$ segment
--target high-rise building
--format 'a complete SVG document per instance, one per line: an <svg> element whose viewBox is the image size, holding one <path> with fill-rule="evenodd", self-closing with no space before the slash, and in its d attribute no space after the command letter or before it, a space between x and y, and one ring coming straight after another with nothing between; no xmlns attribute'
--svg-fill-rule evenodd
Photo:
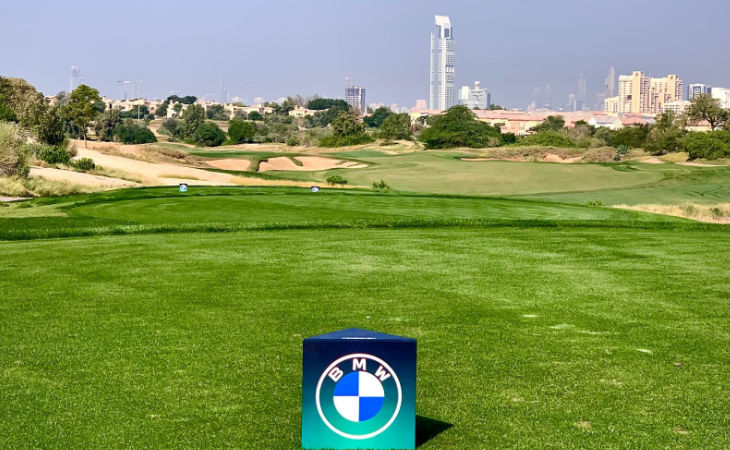
<svg viewBox="0 0 730 450"><path fill-rule="evenodd" d="M604 88L604 92L605 98L610 98L616 96L616 76L615 71L613 66L611 66L605 81Z"/></svg>
<svg viewBox="0 0 730 450"><path fill-rule="evenodd" d="M711 86L701 83L689 84L688 96L690 100L691 100L698 96L702 94L707 95L711 95Z"/></svg>
<svg viewBox="0 0 730 450"><path fill-rule="evenodd" d="M585 102L587 93L587 81L583 73L580 73L578 79L577 100L580 102Z"/></svg>
<svg viewBox="0 0 730 450"><path fill-rule="evenodd" d="M726 109L730 109L730 89L724 88L713 87L711 90L711 96L719 101L721 107Z"/></svg>
<svg viewBox="0 0 730 450"><path fill-rule="evenodd" d="M475 81L473 86L464 86L459 89L459 104L465 105L471 109L486 109L490 106L489 95L486 89L481 87L479 81Z"/></svg>
<svg viewBox="0 0 730 450"><path fill-rule="evenodd" d="M431 33L430 74L430 88L429 109L444 110L455 105L456 101L455 91L454 50L453 29L449 17L445 16L435 15L436 32Z"/></svg>
<svg viewBox="0 0 730 450"><path fill-rule="evenodd" d="M345 100L352 109L358 112L358 114L362 115L366 113L366 107L365 88L361 86L355 86L351 83L349 78L346 79L345 94Z"/></svg>
<svg viewBox="0 0 730 450"><path fill-rule="evenodd" d="M635 71L630 75L620 75L618 83L618 96L606 98L604 102L604 108L607 112L651 114L655 115L664 112L664 103L681 101L683 97L683 81L676 75L669 75L663 78L650 78L640 71Z"/></svg>

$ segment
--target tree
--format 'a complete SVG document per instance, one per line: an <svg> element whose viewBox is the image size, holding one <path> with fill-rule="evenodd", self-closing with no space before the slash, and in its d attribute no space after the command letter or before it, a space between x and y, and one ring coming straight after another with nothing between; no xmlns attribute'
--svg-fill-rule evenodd
<svg viewBox="0 0 730 450"><path fill-rule="evenodd" d="M171 118L164 121L160 126L160 130L164 131L170 136L171 140L174 140L181 137L180 135L181 131L180 123L177 119Z"/></svg>
<svg viewBox="0 0 730 450"><path fill-rule="evenodd" d="M134 105L131 109L127 111L121 112L121 117L124 119L146 119L152 116L151 115L149 109L146 105Z"/></svg>
<svg viewBox="0 0 730 450"><path fill-rule="evenodd" d="M500 105L496 104L490 104L487 108L487 110L506 110L506 108Z"/></svg>
<svg viewBox="0 0 730 450"><path fill-rule="evenodd" d="M229 119L228 115L223 105L210 105L206 110L206 115L209 120L214 120L225 121Z"/></svg>
<svg viewBox="0 0 730 450"><path fill-rule="evenodd" d="M562 130L565 126L565 121L563 117L559 115L555 116L550 115L543 122L536 126L531 128L530 131L536 132L538 133L544 131L558 131Z"/></svg>
<svg viewBox="0 0 730 450"><path fill-rule="evenodd" d="M379 107L370 115L363 118L364 123L369 127L378 128L382 125L386 118L392 114L393 114L391 110L387 108L383 107Z"/></svg>
<svg viewBox="0 0 730 450"><path fill-rule="evenodd" d="M12 109L1 93L0 96L0 121L11 122L17 122L17 117Z"/></svg>
<svg viewBox="0 0 730 450"><path fill-rule="evenodd" d="M687 112L691 121L707 121L710 125L712 130L722 127L730 118L729 111L722 108L718 99L716 99L706 94L701 94L692 99L691 104Z"/></svg>
<svg viewBox="0 0 730 450"><path fill-rule="evenodd" d="M94 127L97 138L102 141L111 141L113 140L115 128L123 123L120 111L117 109L110 109L101 114L97 119Z"/></svg>
<svg viewBox="0 0 730 450"><path fill-rule="evenodd" d="M192 104L187 107L183 113L180 133L183 138L187 138L193 136L198 128L205 120L205 110L200 104Z"/></svg>
<svg viewBox="0 0 730 450"><path fill-rule="evenodd" d="M221 145L226 139L225 133L215 124L210 122L202 122L194 133L193 138L197 144L205 146L213 147Z"/></svg>
<svg viewBox="0 0 730 450"><path fill-rule="evenodd" d="M98 113L94 106L95 102L100 100L99 91L84 84L81 84L70 94L68 103L64 108L66 115L70 120L74 124L78 127L83 137L86 147L87 135L87 129L90 123Z"/></svg>
<svg viewBox="0 0 730 450"><path fill-rule="evenodd" d="M253 142L256 132L256 126L251 122L235 119L230 121L228 132L230 140L235 144L248 143Z"/></svg>
<svg viewBox="0 0 730 450"><path fill-rule="evenodd" d="M252 111L248 113L248 119L254 121L259 121L263 120L263 116L257 111Z"/></svg>
<svg viewBox="0 0 730 450"><path fill-rule="evenodd" d="M611 133L608 144L616 148L621 145L625 145L630 148L642 148L645 144L649 131L649 127L646 125L634 125L632 126L624 127Z"/></svg>
<svg viewBox="0 0 730 450"><path fill-rule="evenodd" d="M307 102L307 109L314 110L325 110L334 107L338 107L346 111L350 108L346 101L341 99L320 98L316 98Z"/></svg>
<svg viewBox="0 0 730 450"><path fill-rule="evenodd" d="M321 139L319 145L325 147L333 147L355 145L372 142L373 138L366 134L364 130L364 126L354 114L342 112L332 122L332 135Z"/></svg>
<svg viewBox="0 0 730 450"><path fill-rule="evenodd" d="M334 106L326 110L318 111L313 115L309 115L305 117L305 124L307 128L326 127L331 124L333 120L341 114L347 112L347 109L344 109L338 106Z"/></svg>
<svg viewBox="0 0 730 450"><path fill-rule="evenodd" d="M49 145L64 147L66 142L65 123L59 107L48 107L45 111L38 119L37 124L34 131L39 141Z"/></svg>
<svg viewBox="0 0 730 450"><path fill-rule="evenodd" d="M180 117L180 114L183 108L183 104L178 102L179 103L174 103L173 108L174 113L174 117L176 118Z"/></svg>
<svg viewBox="0 0 730 450"><path fill-rule="evenodd" d="M401 114L390 114L383 122L380 128L380 136L384 138L388 142L399 139L409 139L411 136L411 129L410 116L406 112Z"/></svg>
<svg viewBox="0 0 730 450"><path fill-rule="evenodd" d="M502 141L499 129L476 119L473 112L466 106L460 105L451 108L443 114L432 116L429 120L430 126L422 131L419 138L428 149L463 147L478 148L498 146Z"/></svg>
<svg viewBox="0 0 730 450"><path fill-rule="evenodd" d="M193 104L197 101L197 97L193 96L188 96L180 97L176 95L172 95L168 97L166 101L169 103L179 103L189 105Z"/></svg>
<svg viewBox="0 0 730 450"><path fill-rule="evenodd" d="M155 109L155 116L158 117L162 118L167 117L168 108L169 104L169 101L165 100Z"/></svg>
<svg viewBox="0 0 730 450"><path fill-rule="evenodd" d="M676 115L671 111L667 111L659 116L658 120L650 129L644 144L644 149L655 155L661 155L669 152L680 151L683 147L683 141L684 133L682 128L677 123Z"/></svg>

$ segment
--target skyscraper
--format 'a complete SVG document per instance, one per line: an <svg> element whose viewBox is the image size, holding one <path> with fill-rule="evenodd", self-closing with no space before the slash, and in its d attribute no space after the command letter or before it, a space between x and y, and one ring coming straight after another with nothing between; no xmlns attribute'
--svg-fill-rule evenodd
<svg viewBox="0 0 730 450"><path fill-rule="evenodd" d="M429 109L444 110L456 104L455 91L454 48L453 31L449 16L435 15L436 32L431 34L430 75L430 86Z"/></svg>
<svg viewBox="0 0 730 450"><path fill-rule="evenodd" d="M605 99L605 111L615 113L634 113L655 115L663 112L665 104L681 101L683 96L683 81L676 75L671 75L661 78L648 77L642 71L635 71L630 75L620 75L618 85L618 96Z"/></svg>
<svg viewBox="0 0 730 450"><path fill-rule="evenodd" d="M610 98L616 96L616 77L615 70L613 66L611 66L605 81L604 90L605 98Z"/></svg>
<svg viewBox="0 0 730 450"><path fill-rule="evenodd" d="M361 86L355 86L351 83L349 78L346 79L345 94L345 100L351 108L357 111L361 115L366 114L365 88Z"/></svg>
<svg viewBox="0 0 730 450"><path fill-rule="evenodd" d="M481 87L479 81L475 81L473 86L463 86L459 91L459 104L465 105L471 109L487 109L489 106L489 95L486 89Z"/></svg>

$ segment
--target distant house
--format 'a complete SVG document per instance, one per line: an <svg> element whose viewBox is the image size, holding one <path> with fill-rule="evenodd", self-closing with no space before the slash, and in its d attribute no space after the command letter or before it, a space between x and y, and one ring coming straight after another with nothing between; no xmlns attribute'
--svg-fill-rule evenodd
<svg viewBox="0 0 730 450"><path fill-rule="evenodd" d="M607 128L612 130L616 130L621 129L624 125L622 122L622 120L616 117L607 115L595 115L588 120L588 125L598 128Z"/></svg>
<svg viewBox="0 0 730 450"><path fill-rule="evenodd" d="M308 115L312 115L318 111L312 110L310 110L300 106L296 106L294 110L290 110L288 113L289 116L292 116L296 118L300 118L304 117Z"/></svg>

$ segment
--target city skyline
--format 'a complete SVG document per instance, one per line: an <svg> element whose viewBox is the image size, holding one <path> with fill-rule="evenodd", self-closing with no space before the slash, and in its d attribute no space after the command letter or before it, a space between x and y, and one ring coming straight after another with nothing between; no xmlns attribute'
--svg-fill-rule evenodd
<svg viewBox="0 0 730 450"><path fill-rule="evenodd" d="M413 106L417 99L428 98L429 34L435 15L447 15L457 24L458 68L455 85L460 87L478 80L493 94L493 102L523 109L533 101L536 87L548 92L556 106L563 106L570 93L577 95L576 76L583 72L586 82L586 103L600 103L597 94L604 94L606 71L613 65L617 74L643 70L649 76L676 72L687 84L730 85L730 62L722 60L722 19L730 6L719 1L700 1L698 5L715 11L702 26L706 36L700 45L679 32L658 37L647 47L630 45L644 35L630 26L650 11L659 22L669 23L682 19L672 0L658 12L649 5L618 1L611 5L595 5L591 16L569 13L544 21L546 14L555 14L556 6L533 2L519 9L508 5L491 5L487 11L479 2L467 1L452 6L431 1L390 3L376 0L370 6L329 2L307 6L295 3L232 5L220 2L172 7L172 3L149 4L133 0L124 8L114 9L90 2L75 2L71 5L34 1L6 5L0 22L10 37L0 42L3 75L27 78L49 96L69 87L69 67L77 65L81 79L110 97L121 98L125 89L133 89L117 82L141 80L138 95L163 98L173 93L218 99L224 90L228 98L273 100L293 94L342 97L342 78L350 76L355 84L367 86L371 101ZM23 18L32 16L44 33L28 33L21 29ZM347 17L356 16L364 33L351 33ZM621 18L620 11L622 3L631 5L636 17ZM610 25L620 18L626 22L620 34ZM209 19L216 8L229 13ZM561 1L562 6L575 8L575 1ZM263 24L277 23L275 33ZM88 39L88 45L68 45ZM692 33L691 23L684 32Z"/></svg>

